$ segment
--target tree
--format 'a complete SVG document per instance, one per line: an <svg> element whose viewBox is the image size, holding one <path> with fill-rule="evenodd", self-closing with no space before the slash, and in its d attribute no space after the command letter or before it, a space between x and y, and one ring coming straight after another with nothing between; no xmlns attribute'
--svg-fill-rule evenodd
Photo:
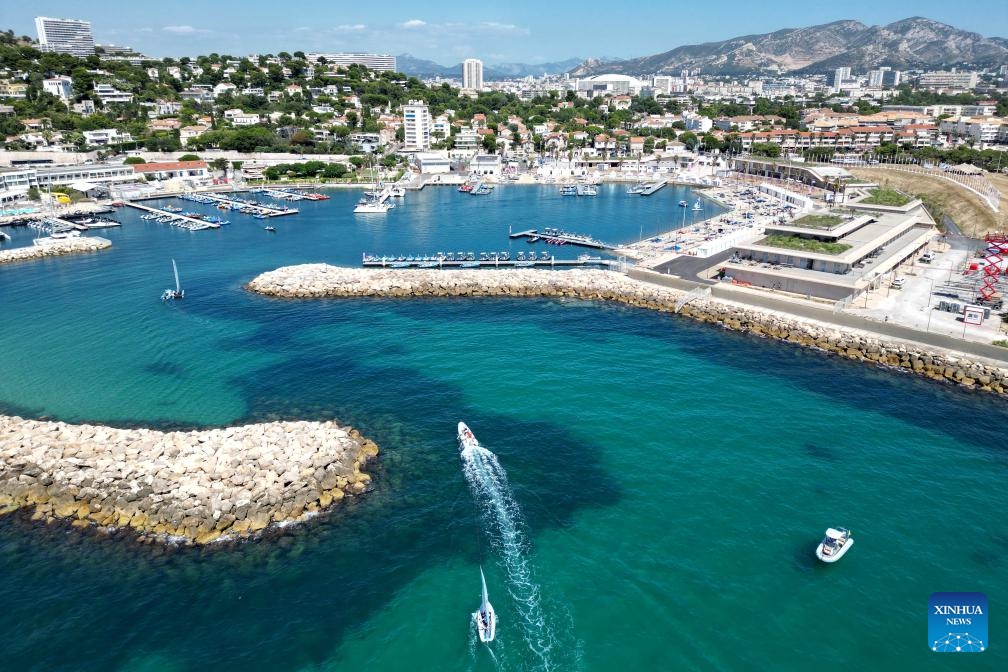
<svg viewBox="0 0 1008 672"><path fill-rule="evenodd" d="M488 153L495 153L497 149L497 139L495 135L491 134L487 134L483 136L482 143L483 149Z"/></svg>
<svg viewBox="0 0 1008 672"><path fill-rule="evenodd" d="M27 192L27 196L30 200L35 202L40 201L41 197L39 190L36 186L30 186Z"/></svg>
<svg viewBox="0 0 1008 672"><path fill-rule="evenodd" d="M201 159L198 155L189 153L191 154L185 154L179 157L177 161L198 161Z"/></svg>
<svg viewBox="0 0 1008 672"><path fill-rule="evenodd" d="M218 158L209 162L209 166L216 171L224 171L227 169L228 163L227 159L223 158Z"/></svg>
<svg viewBox="0 0 1008 672"><path fill-rule="evenodd" d="M147 162L142 157L134 156L128 156L123 161L124 164L129 165L145 164Z"/></svg>
<svg viewBox="0 0 1008 672"><path fill-rule="evenodd" d="M691 151L695 149L699 143L699 139L696 134L691 131L686 131L679 136L679 141L681 142Z"/></svg>

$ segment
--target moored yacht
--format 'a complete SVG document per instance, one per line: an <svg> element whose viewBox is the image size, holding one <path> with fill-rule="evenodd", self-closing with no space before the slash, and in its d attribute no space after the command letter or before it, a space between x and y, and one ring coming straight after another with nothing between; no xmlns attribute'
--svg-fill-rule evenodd
<svg viewBox="0 0 1008 672"><path fill-rule="evenodd" d="M841 558L849 549L854 543L850 530L843 528L831 528L826 529L825 537L816 549L816 555L821 561L829 563L835 562Z"/></svg>

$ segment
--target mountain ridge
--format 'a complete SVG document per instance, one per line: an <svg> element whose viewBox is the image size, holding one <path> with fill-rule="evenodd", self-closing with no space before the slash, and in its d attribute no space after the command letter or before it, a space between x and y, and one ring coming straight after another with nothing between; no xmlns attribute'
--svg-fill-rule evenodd
<svg viewBox="0 0 1008 672"><path fill-rule="evenodd" d="M841 20L807 27L782 29L768 33L754 34L695 45L685 45L657 54L618 61L604 62L589 60L570 71L571 76L587 76L604 72L633 75L652 74L678 74L683 70L699 70L705 74L732 75L777 73L782 74L816 74L847 66L858 71L884 66L900 69L932 69L967 64L981 67L1008 63L1008 40L998 37L989 38L923 17L912 17L881 26L870 26L854 20Z"/></svg>

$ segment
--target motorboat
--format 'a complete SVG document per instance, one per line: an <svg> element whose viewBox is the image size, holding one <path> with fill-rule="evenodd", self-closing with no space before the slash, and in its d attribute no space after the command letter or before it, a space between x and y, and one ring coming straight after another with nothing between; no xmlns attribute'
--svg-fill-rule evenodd
<svg viewBox="0 0 1008 672"><path fill-rule="evenodd" d="M855 543L850 530L843 528L831 528L826 529L825 536L817 548L816 553L817 558L824 562L831 563L835 562L841 558L849 549Z"/></svg>
<svg viewBox="0 0 1008 672"><path fill-rule="evenodd" d="M179 300L184 298L184 290L181 290L180 285L176 262L172 258L172 263L175 281L175 289L165 289L161 296L161 301Z"/></svg>
<svg viewBox="0 0 1008 672"><path fill-rule="evenodd" d="M482 597L480 607L478 611L472 614L478 636L481 642L486 643L492 642L495 638L496 622L496 615L494 609L489 601L485 578L481 567L480 569L482 588ZM461 422L460 427L465 426Z"/></svg>
<svg viewBox="0 0 1008 672"><path fill-rule="evenodd" d="M458 422L458 441L460 453L468 448L477 448L481 446L470 429L464 422Z"/></svg>
<svg viewBox="0 0 1008 672"><path fill-rule="evenodd" d="M688 202L685 200L680 200L678 204L680 207L684 207L684 208L689 206Z"/></svg>
<svg viewBox="0 0 1008 672"><path fill-rule="evenodd" d="M268 225L264 227L264 230L268 232L276 232L276 228L272 225Z"/></svg>
<svg viewBox="0 0 1008 672"><path fill-rule="evenodd" d="M643 193L646 189L647 185L641 182L639 182L627 188L627 195L638 195Z"/></svg>

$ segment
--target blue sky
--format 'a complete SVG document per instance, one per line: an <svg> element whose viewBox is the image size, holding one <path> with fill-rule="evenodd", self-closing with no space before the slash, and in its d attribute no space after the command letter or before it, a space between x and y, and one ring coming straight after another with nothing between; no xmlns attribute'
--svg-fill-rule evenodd
<svg viewBox="0 0 1008 672"><path fill-rule="evenodd" d="M95 42L129 46L155 57L216 53L236 55L285 51L360 51L411 55L451 66L470 56L488 63L514 62L535 63L587 57L631 57L651 55L680 46L845 19L858 20L869 25L884 24L913 16L923 16L987 36L1008 37L1008 4L1003 0L969 0L962 2L927 0L853 0L841 3L741 0L670 2L634 0L600 2L561 0L444 3L389 0L344 2L329 0L298 0L287 2L248 0L84 3L66 0L43 0L30 3L4 0L0 15L0 28L35 37L34 16L91 20Z"/></svg>

